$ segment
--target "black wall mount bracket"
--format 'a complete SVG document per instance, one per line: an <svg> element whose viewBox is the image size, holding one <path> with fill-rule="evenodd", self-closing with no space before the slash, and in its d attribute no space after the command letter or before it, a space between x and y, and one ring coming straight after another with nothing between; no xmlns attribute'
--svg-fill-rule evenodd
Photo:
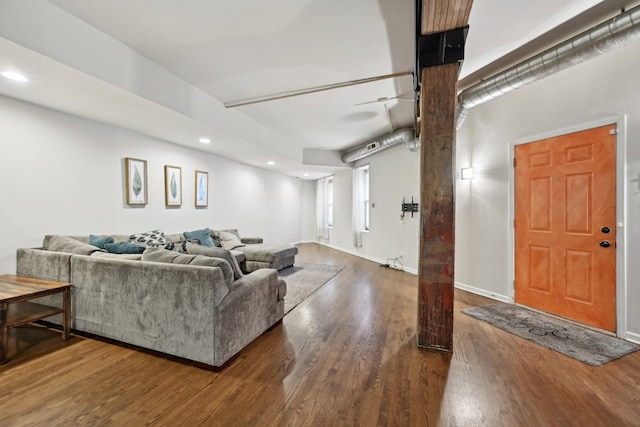
<svg viewBox="0 0 640 427"><path fill-rule="evenodd" d="M411 198L411 202L409 203L405 202L405 198L403 196L403 200L401 206L401 217L403 220L406 212L411 212L411 217L413 217L415 213L419 212L418 211L418 203L414 203L413 201L413 197Z"/></svg>
<svg viewBox="0 0 640 427"><path fill-rule="evenodd" d="M469 26L459 28L435 33L423 35L418 35L417 40L416 76L414 77L417 81L417 89L420 85L420 72L423 68L453 63L461 63L464 58L464 48Z"/></svg>

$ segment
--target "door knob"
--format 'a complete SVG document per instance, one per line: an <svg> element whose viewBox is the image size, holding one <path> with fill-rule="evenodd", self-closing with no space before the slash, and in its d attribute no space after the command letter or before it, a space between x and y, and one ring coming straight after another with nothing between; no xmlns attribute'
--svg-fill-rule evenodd
<svg viewBox="0 0 640 427"><path fill-rule="evenodd" d="M606 248L610 247L611 245L609 241L605 240L604 240L600 242L600 246Z"/></svg>
<svg viewBox="0 0 640 427"><path fill-rule="evenodd" d="M605 234L606 234L610 233L611 229L608 227L605 226L601 227L601 232Z"/></svg>

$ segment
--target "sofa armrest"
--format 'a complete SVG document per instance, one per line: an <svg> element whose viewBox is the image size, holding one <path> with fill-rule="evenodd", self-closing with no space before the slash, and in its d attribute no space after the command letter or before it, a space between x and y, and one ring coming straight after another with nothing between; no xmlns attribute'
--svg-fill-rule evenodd
<svg viewBox="0 0 640 427"><path fill-rule="evenodd" d="M274 297L274 302L276 299L277 293L272 293L277 290L278 272L273 269L263 269L244 275L241 279L234 281L230 288L230 292L223 302L228 304L232 299L239 303L245 298L250 297L248 294L256 292L258 290L268 297L270 295ZM226 299L231 296L230 300Z"/></svg>
<svg viewBox="0 0 640 427"><path fill-rule="evenodd" d="M259 237L243 237L240 239L242 243L247 244L259 244L263 243L263 238Z"/></svg>
<svg viewBox="0 0 640 427"><path fill-rule="evenodd" d="M41 248L19 248L16 252L17 261L16 270L16 274L22 276L55 281L70 283L70 259L73 254L45 250Z"/></svg>

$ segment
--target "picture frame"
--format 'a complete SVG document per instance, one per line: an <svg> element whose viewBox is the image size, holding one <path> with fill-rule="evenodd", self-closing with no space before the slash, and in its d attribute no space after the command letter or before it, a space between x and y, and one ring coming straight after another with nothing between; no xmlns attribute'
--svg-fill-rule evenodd
<svg viewBox="0 0 640 427"><path fill-rule="evenodd" d="M148 202L148 190L147 167L147 160L126 157L125 162L126 188L126 203L130 205L146 205Z"/></svg>
<svg viewBox="0 0 640 427"><path fill-rule="evenodd" d="M208 207L208 172L196 170L195 173L195 207Z"/></svg>
<svg viewBox="0 0 640 427"><path fill-rule="evenodd" d="M181 206L182 202L182 180L181 167L168 165L164 165L165 183L165 202L166 206Z"/></svg>

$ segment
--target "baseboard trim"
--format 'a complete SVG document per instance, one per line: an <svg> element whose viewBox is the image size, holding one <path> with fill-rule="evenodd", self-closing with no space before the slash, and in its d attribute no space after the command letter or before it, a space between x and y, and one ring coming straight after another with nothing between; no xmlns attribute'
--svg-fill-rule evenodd
<svg viewBox="0 0 640 427"><path fill-rule="evenodd" d="M455 288L486 297L497 300L503 302L509 303L513 303L513 299L509 296L498 294L482 289L465 284L461 282L456 281L454 284Z"/></svg>
<svg viewBox="0 0 640 427"><path fill-rule="evenodd" d="M508 303L513 303L513 299L508 296L494 293L459 282L455 282L454 285L457 288L476 294ZM385 264L386 260L381 259L360 253L356 251L327 243L321 242L313 242L333 249L381 264ZM409 274L417 275L418 273L417 269L405 267L402 269Z"/></svg>
<svg viewBox="0 0 640 427"><path fill-rule="evenodd" d="M388 261L360 253L356 251L326 243L316 242L315 243L346 253L380 264L384 264ZM417 270L409 267L403 266L403 271L414 275L418 274Z"/></svg>
<svg viewBox="0 0 640 427"><path fill-rule="evenodd" d="M626 332L622 338L627 340L628 341L633 342L637 344L640 344L640 334L632 332Z"/></svg>

